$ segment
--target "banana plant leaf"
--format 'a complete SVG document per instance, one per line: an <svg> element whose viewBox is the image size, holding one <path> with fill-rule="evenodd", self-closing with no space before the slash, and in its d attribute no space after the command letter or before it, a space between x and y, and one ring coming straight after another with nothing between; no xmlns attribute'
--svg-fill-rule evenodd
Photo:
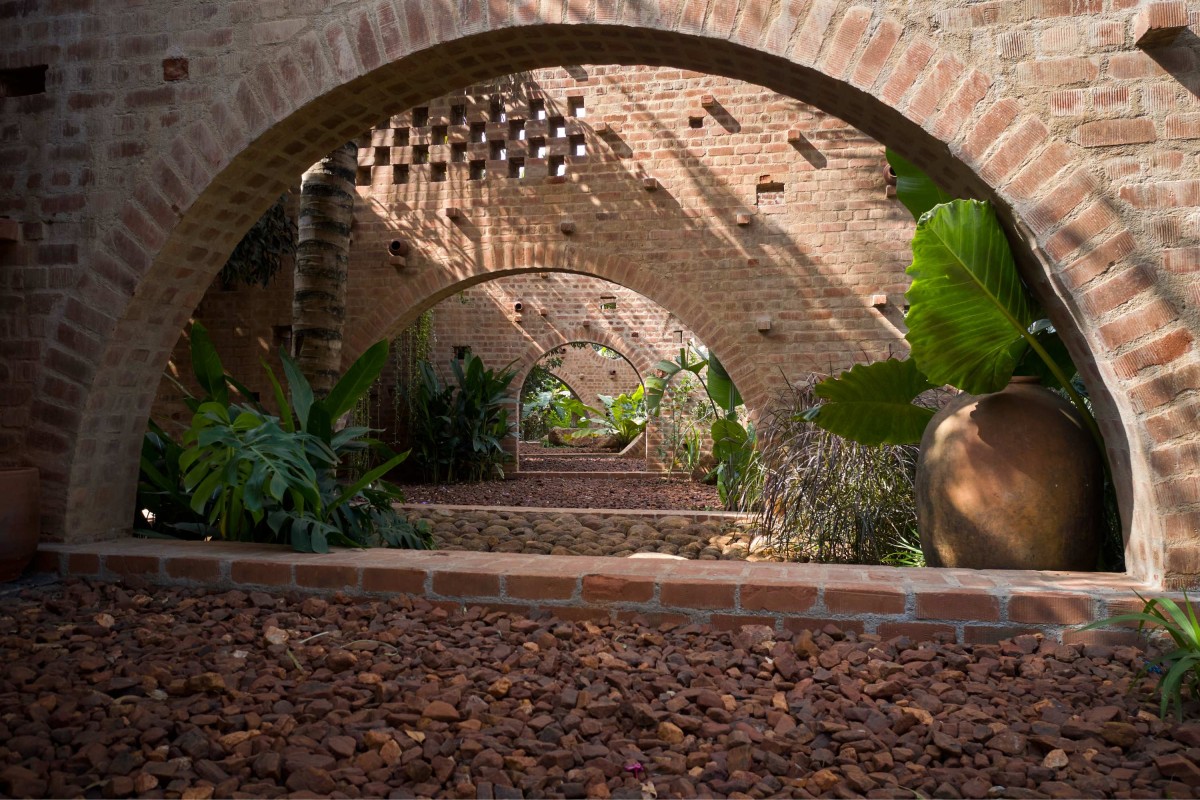
<svg viewBox="0 0 1200 800"><path fill-rule="evenodd" d="M911 307L906 319L912 358L933 385L950 384L975 395L998 391L1006 385L1028 346L1025 337L1035 315L1028 293L1019 277L1009 244L990 204L973 200L956 200L937 207L920 219L912 244L914 261L906 271L914 280L906 295Z"/></svg>
<svg viewBox="0 0 1200 800"><path fill-rule="evenodd" d="M229 405L229 395L223 366L205 327L198 322L193 322L190 334L191 357L194 372L198 383L207 395L223 405Z"/></svg>
<svg viewBox="0 0 1200 800"><path fill-rule="evenodd" d="M715 354L710 353L708 361L707 382L707 390L712 400L728 414L732 414L735 408L742 404L743 400L732 380Z"/></svg>
<svg viewBox="0 0 1200 800"><path fill-rule="evenodd" d="M912 214L915 220L919 220L927 211L940 204L949 202L955 198L941 189L923 172L910 162L891 149L885 151L887 161L897 175L896 196Z"/></svg>
<svg viewBox="0 0 1200 800"><path fill-rule="evenodd" d="M349 368L323 401L329 416L333 420L337 420L353 408L364 392L368 391L386 364L387 360L389 345L387 340L381 340L366 350Z"/></svg>
<svg viewBox="0 0 1200 800"><path fill-rule="evenodd" d="M919 443L927 424L934 414L934 410L911 403L919 394L934 387L911 359L901 360L890 359L870 364L859 364L835 378L827 378L816 385L814 393L826 403L807 410L802 417L833 433L866 445Z"/></svg>

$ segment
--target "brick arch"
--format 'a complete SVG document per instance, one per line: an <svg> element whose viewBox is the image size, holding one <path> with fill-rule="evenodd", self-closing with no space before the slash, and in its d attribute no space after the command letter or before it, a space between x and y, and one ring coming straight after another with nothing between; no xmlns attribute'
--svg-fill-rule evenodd
<svg viewBox="0 0 1200 800"><path fill-rule="evenodd" d="M644 377L654 370L655 360L647 348L630 348L630 342L608 330L579 325L574 328L572 333L540 337L527 347L516 366L517 374L512 385L522 388L532 368L551 350L578 342L599 344L614 351L628 364L644 389ZM643 455L649 455L649 443L655 436L653 419L651 419L642 438ZM514 442L512 451L519 469L520 459L520 437ZM520 419L520 388L514 402L514 411L516 418Z"/></svg>
<svg viewBox="0 0 1200 800"><path fill-rule="evenodd" d="M998 75L996 58L935 39L927 12L919 5L882 12L844 0L796 4L749 0L734 2L589 2L537 5L412 3L379 1L339 6L305 20L261 19L253 29L265 45L240 32L228 69L206 83L197 75L190 94L170 98L173 130L148 137L143 164L122 188L89 196L96 236L79 282L56 307L63 326L44 354L54 373L40 377L25 451L48 478L44 517L51 536L85 539L124 531L141 431L159 373L181 327L238 238L301 169L381 116L474 81L538 66L593 61L666 64L748 80L819 106L928 166L948 190L996 200L1023 246L1022 262L1090 377L1120 487L1132 571L1144 579L1180 582L1200 573L1200 512L1195 512L1195 459L1178 443L1190 434L1192 413L1172 413L1200 366L1192 340L1200 321L1178 319L1171 306L1179 285L1146 277L1147 266L1161 261L1122 201L1091 171L1087 153L1047 126L1027 96L1043 89L1014 71ZM173 27L170 4L160 0L139 15L140 34ZM1164 351L1163 335L1186 335L1184 346Z"/></svg>

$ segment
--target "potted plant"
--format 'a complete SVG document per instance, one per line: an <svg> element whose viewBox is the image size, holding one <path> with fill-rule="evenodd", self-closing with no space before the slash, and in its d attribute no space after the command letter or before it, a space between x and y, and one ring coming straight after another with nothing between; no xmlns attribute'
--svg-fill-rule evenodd
<svg viewBox="0 0 1200 800"><path fill-rule="evenodd" d="M932 566L1044 569L1094 569L1101 536L1104 472L1103 440L1089 408L1070 379L1076 373L1064 346L1022 282L1004 232L989 202L948 199L915 167L889 151L889 159L898 176L898 195L918 220L914 237L906 337L911 349L911 358L858 366L817 386L815 393L826 402L805 412L805 418L832 432L866 444L921 444L916 484L919 531L926 560ZM922 392L945 384L967 392L939 412L912 403ZM1071 402L1061 399L1051 388L1063 391Z"/></svg>

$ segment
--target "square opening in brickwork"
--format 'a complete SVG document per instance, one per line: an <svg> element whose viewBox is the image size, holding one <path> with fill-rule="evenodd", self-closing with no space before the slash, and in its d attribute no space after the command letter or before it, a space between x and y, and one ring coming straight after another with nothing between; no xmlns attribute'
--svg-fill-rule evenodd
<svg viewBox="0 0 1200 800"><path fill-rule="evenodd" d="M586 116L586 109L583 96L568 97L568 115L578 118L582 118Z"/></svg>
<svg viewBox="0 0 1200 800"><path fill-rule="evenodd" d="M474 160L470 162L469 171L469 180L481 180L485 179L487 175L486 162L482 160Z"/></svg>
<svg viewBox="0 0 1200 800"><path fill-rule="evenodd" d="M525 174L525 160L522 158L514 158L509 160L508 165L508 173L510 178L524 178Z"/></svg>
<svg viewBox="0 0 1200 800"><path fill-rule="evenodd" d="M466 112L466 108L465 104L455 104L451 106L450 117L450 124L455 125L467 125Z"/></svg>
<svg viewBox="0 0 1200 800"><path fill-rule="evenodd" d="M551 135L556 138L565 138L567 134L565 122L564 118L560 116L550 118L548 125L548 129Z"/></svg>
<svg viewBox="0 0 1200 800"><path fill-rule="evenodd" d="M413 109L412 114L412 127L424 127L428 125L429 121L429 107L418 107Z"/></svg>
<svg viewBox="0 0 1200 800"><path fill-rule="evenodd" d="M608 312L617 310L617 300L616 296L608 295L600 297L600 310L603 311Z"/></svg>
<svg viewBox="0 0 1200 800"><path fill-rule="evenodd" d="M26 96L44 93L46 74L48 70L48 64L27 67L0 69L0 98Z"/></svg>
<svg viewBox="0 0 1200 800"><path fill-rule="evenodd" d="M399 147L407 147L410 143L410 137L409 128L405 127L401 128L395 129L393 135L393 145Z"/></svg>
<svg viewBox="0 0 1200 800"><path fill-rule="evenodd" d="M393 165L393 184L407 184L409 181L409 167L407 164Z"/></svg>
<svg viewBox="0 0 1200 800"><path fill-rule="evenodd" d="M548 175L558 177L565 176L566 172L566 166L565 157L561 156L553 156L548 159Z"/></svg>
<svg viewBox="0 0 1200 800"><path fill-rule="evenodd" d="M584 135L578 134L569 137L569 151L572 156L587 156L586 141Z"/></svg>
<svg viewBox="0 0 1200 800"><path fill-rule="evenodd" d="M509 139L515 141L524 140L526 136L525 131L524 120L515 119L510 122L509 129Z"/></svg>
<svg viewBox="0 0 1200 800"><path fill-rule="evenodd" d="M431 144L437 145L446 144L448 141L448 126L442 125L432 126L431 133Z"/></svg>
<svg viewBox="0 0 1200 800"><path fill-rule="evenodd" d="M696 129L701 129L704 125L704 118L700 116L690 116L688 120L689 128Z"/></svg>
<svg viewBox="0 0 1200 800"><path fill-rule="evenodd" d="M530 111L530 115L533 120L545 120L547 114L546 107L546 103L544 99L532 99L529 105Z"/></svg>
<svg viewBox="0 0 1200 800"><path fill-rule="evenodd" d="M430 178L432 182L444 182L447 178L447 166L446 162L436 162L431 165Z"/></svg>
<svg viewBox="0 0 1200 800"><path fill-rule="evenodd" d="M540 158L546 158L548 154L548 150L545 138L538 137L529 139L528 151L531 157Z"/></svg>
<svg viewBox="0 0 1200 800"><path fill-rule="evenodd" d="M482 143L486 141L486 123L480 122L476 123L472 123L470 127L469 140L474 143Z"/></svg>
<svg viewBox="0 0 1200 800"><path fill-rule="evenodd" d="M507 156L507 149L504 141L490 141L489 148L489 156L491 160L496 161L506 160Z"/></svg>
<svg viewBox="0 0 1200 800"><path fill-rule="evenodd" d="M374 150L374 166L386 166L390 165L391 148L387 147L376 147Z"/></svg>
<svg viewBox="0 0 1200 800"><path fill-rule="evenodd" d="M760 206L780 206L785 204L784 184L781 182L774 181L760 183L756 185L756 204Z"/></svg>
<svg viewBox="0 0 1200 800"><path fill-rule="evenodd" d="M361 186L371 186L371 167L358 167L356 173L356 185Z"/></svg>
<svg viewBox="0 0 1200 800"><path fill-rule="evenodd" d="M471 352L471 347L468 345L455 345L453 348L455 359L461 361L465 360Z"/></svg>
<svg viewBox="0 0 1200 800"><path fill-rule="evenodd" d="M507 114L502 99L498 98L492 98L490 105L490 112L489 117L492 122L503 122L507 121Z"/></svg>
<svg viewBox="0 0 1200 800"><path fill-rule="evenodd" d="M464 143L456 143L451 145L451 162L456 163L461 163L466 161L467 149L467 145Z"/></svg>
<svg viewBox="0 0 1200 800"><path fill-rule="evenodd" d="M418 145L413 148L412 159L412 163L417 164L425 164L429 162L429 145Z"/></svg>

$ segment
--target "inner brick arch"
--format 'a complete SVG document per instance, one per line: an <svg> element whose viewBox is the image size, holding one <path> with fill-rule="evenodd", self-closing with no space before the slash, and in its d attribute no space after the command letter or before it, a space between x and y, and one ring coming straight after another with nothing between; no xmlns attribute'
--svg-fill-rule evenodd
<svg viewBox="0 0 1200 800"><path fill-rule="evenodd" d="M381 110L400 109L472 81L542 65L597 61L668 64L749 80L824 108L929 166L945 187L959 194L990 197L1023 225L1017 226L1030 278L1042 278L1052 313L1085 370L1088 348L1099 357L1089 375L1119 479L1133 571L1149 580L1200 572L1187 501L1170 498L1170 468L1148 462L1153 444L1177 438L1186 419L1149 431L1130 398L1135 374L1150 362L1126 345L1153 329L1151 305L1160 301L1153 285L1131 292L1144 318L1132 336L1102 335L1101 326L1114 320L1114 304L1095 306L1070 296L1083 273L1135 267L1130 258L1143 243L1125 228L1116 203L1103 196L1093 205L1066 200L1077 185L1051 193L1044 182L1059 171L1083 166L1084 157L1026 112L1021 86L986 75L990 62L972 67L968 53L947 51L929 36L928 20L917 10L875 14L869 7L830 2L801 7L746 0L739 3L686 3L568 4L539 18L529 7L500 4L492 11L473 3L466 19L444 4L408 4L401 19L390 2L328 12L287 46L262 48L237 84L205 111L195 112L183 134L156 149L140 178L164 189L144 188L109 218L97 209L102 237L73 303L101 312L91 324L104 335L97 355L89 355L78 424L67 426L69 474L46 510L52 533L84 539L123 531L140 436L156 377L188 314L243 231L304 166L377 120ZM1174 372L1197 361L1193 352L1171 372L1151 373L1163 391L1171 390ZM1164 541L1165 519L1174 513L1177 541ZM1133 372L1122 377L1113 361L1130 356ZM1032 175L1019 168L1037 163Z"/></svg>

